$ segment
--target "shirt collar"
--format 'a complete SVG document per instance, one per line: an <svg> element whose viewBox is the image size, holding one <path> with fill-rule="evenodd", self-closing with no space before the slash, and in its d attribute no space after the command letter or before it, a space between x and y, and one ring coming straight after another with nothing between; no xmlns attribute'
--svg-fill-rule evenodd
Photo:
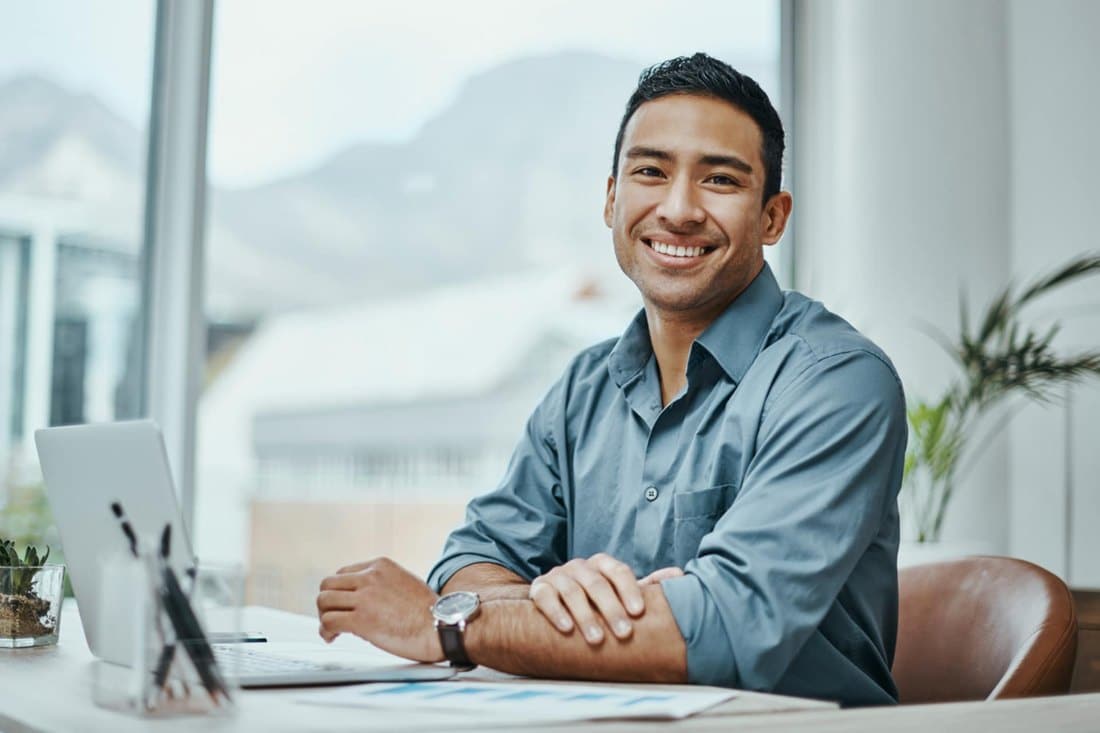
<svg viewBox="0 0 1100 733"><path fill-rule="evenodd" d="M735 383L739 383L754 360L783 302L783 295L769 266L766 262L761 271L745 290L716 318L696 340L695 345L708 352ZM608 366L612 379L621 388L640 374L653 353L644 308L633 319L608 356Z"/></svg>
<svg viewBox="0 0 1100 733"><path fill-rule="evenodd" d="M612 378L618 387L622 388L641 373L653 353L644 307L634 317L610 353L608 359L608 368Z"/></svg>
<svg viewBox="0 0 1100 733"><path fill-rule="evenodd" d="M761 271L745 290L718 316L694 342L709 353L735 383L739 383L759 352L761 346L783 304L783 294L769 266L766 262Z"/></svg>

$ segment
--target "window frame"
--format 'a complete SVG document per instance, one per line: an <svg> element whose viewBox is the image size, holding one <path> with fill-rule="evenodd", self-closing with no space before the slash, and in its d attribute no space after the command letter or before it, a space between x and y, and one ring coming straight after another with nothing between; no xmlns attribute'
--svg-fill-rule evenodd
<svg viewBox="0 0 1100 733"><path fill-rule="evenodd" d="M160 424L186 528L193 537L196 412L201 386L205 340L204 287L207 135L214 0L158 0L147 162L142 300L145 319L142 330L143 390L141 413Z"/></svg>

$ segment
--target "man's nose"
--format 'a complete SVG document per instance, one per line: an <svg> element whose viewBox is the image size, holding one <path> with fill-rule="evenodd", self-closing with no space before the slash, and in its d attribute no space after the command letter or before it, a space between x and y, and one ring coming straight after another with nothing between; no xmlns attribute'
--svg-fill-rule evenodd
<svg viewBox="0 0 1100 733"><path fill-rule="evenodd" d="M665 195L660 202L656 213L660 220L673 227L682 227L702 223L705 219L705 213L698 198L698 192L689 179L681 177L672 181L665 189Z"/></svg>

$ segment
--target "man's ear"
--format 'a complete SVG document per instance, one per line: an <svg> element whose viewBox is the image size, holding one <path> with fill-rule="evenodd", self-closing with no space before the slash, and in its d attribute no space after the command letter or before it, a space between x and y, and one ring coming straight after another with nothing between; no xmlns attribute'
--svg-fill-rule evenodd
<svg viewBox="0 0 1100 733"><path fill-rule="evenodd" d="M780 191L769 199L764 205L762 215L762 242L766 245L774 245L779 241L784 232L793 207L793 199L790 193L786 191Z"/></svg>
<svg viewBox="0 0 1100 733"><path fill-rule="evenodd" d="M607 182L607 188L604 211L604 219L605 223L608 228L612 228L613 213L615 194L615 185L616 181L614 176L609 176Z"/></svg>

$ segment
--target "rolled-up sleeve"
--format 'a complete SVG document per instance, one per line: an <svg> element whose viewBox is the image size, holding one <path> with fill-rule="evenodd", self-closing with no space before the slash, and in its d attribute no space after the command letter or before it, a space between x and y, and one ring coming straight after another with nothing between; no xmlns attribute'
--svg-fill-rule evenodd
<svg viewBox="0 0 1100 733"><path fill-rule="evenodd" d="M762 414L755 452L735 501L701 542L697 556L686 564L684 576L664 581L662 586L687 647L688 676L692 683L772 690L813 632L819 626L858 563L882 527L900 485L907 431L903 392L891 367L868 351L850 351L817 360L776 393Z"/></svg>
<svg viewBox="0 0 1100 733"><path fill-rule="evenodd" d="M551 432L551 422L562 410L559 385L550 391L530 417L501 482L496 489L471 501L467 508L464 524L449 535L440 559L428 574L428 584L438 592L457 570L475 563L493 563L509 569L529 581L562 562L566 551L566 515L557 463L557 447Z"/></svg>

